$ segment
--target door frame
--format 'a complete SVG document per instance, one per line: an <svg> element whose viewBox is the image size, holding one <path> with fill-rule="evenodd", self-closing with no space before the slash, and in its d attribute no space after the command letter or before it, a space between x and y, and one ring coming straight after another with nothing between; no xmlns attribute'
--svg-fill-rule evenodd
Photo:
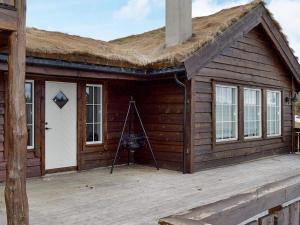
<svg viewBox="0 0 300 225"><path fill-rule="evenodd" d="M107 91L107 81L99 79L82 79L51 77L47 77L47 79L32 76L32 79L35 78L36 92L36 96L35 101L37 102L36 107L40 107L39 117L40 115L40 121L36 121L38 128L35 129L40 131L40 137L35 140L39 142L39 149L35 152L37 152L37 157L40 153L40 172L41 176L45 176L47 174L45 168L45 104L45 95L46 81L77 83L77 164L76 168L69 168L73 171L81 171L83 167L82 157L82 153L89 150L85 149L88 147L85 141L85 131L86 127L85 120L85 92L86 84L89 83L102 85L103 99L103 143L100 145L90 145L96 147L103 149L107 148L106 144L107 136L107 98L108 100ZM59 172L66 172L64 171L56 171Z"/></svg>
<svg viewBox="0 0 300 225"><path fill-rule="evenodd" d="M41 135L40 142L41 149L40 147L41 155L40 159L41 161L41 176L45 176L47 174L62 172L72 171L76 171L80 170L80 153L79 155L80 150L79 147L81 132L79 129L80 125L79 124L79 120L78 116L79 112L79 108L80 104L79 105L80 93L79 82L73 79L46 79L48 80L43 80L40 82L41 88L41 92L39 93L40 97L40 119L41 117L40 124L40 131ZM45 127L46 127L45 123L46 119L46 103L45 99L46 95L46 82L50 81L48 82L54 82L71 83L76 84L76 98L77 102L76 113L76 134L77 132L76 139L76 166L61 168L46 170L46 157L45 159L46 151L46 140Z"/></svg>

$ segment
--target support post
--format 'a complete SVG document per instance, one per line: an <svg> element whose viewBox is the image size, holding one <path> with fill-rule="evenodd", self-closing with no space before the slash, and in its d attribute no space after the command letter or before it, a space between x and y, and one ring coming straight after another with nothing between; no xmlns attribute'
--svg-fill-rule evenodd
<svg viewBox="0 0 300 225"><path fill-rule="evenodd" d="M17 31L11 32L9 39L8 79L8 104L5 105L8 109L7 126L8 148L7 171L5 192L5 196L7 215L7 225L28 225L29 223L28 201L26 191L26 182L27 134L25 104L24 90L25 74L26 45L25 38L26 10L26 0L16 0L16 8L18 12Z"/></svg>
<svg viewBox="0 0 300 225"><path fill-rule="evenodd" d="M186 138L187 128L186 130L187 122L187 89L185 84L183 83L178 79L177 74L175 74L174 77L176 83L184 89L184 104L183 121L183 142L182 159L182 173L185 174L186 172L186 155L187 143Z"/></svg>

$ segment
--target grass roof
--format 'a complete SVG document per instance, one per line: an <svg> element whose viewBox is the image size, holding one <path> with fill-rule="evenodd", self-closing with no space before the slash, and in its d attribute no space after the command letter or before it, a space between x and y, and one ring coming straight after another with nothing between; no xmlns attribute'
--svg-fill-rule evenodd
<svg viewBox="0 0 300 225"><path fill-rule="evenodd" d="M52 32L30 28L27 29L27 55L41 58L65 60L67 61L85 63L123 67L138 68L147 68L156 69L179 66L186 59L208 42L212 42L229 27L258 5L263 4L263 0L255 0L248 4L226 9L209 16L193 18L193 36L185 43L170 47L165 47L165 28L156 29L152 31L107 42L56 32Z"/></svg>

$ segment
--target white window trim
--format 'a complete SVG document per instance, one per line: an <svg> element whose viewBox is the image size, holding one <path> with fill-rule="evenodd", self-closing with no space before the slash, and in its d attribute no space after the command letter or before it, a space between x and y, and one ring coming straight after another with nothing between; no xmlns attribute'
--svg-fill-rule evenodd
<svg viewBox="0 0 300 225"><path fill-rule="evenodd" d="M239 107L238 98L239 93L238 91L238 87L233 85L224 85L216 84L215 86L215 90L219 87L224 88L224 87L228 88L232 88L236 90L236 94L235 98L236 102L236 109L235 113L237 118L236 126L236 136L233 138L221 139L217 139L217 136L215 139L217 143L228 142L233 141L237 141L238 139L239 132L238 130L239 124L238 107ZM217 96L215 92L215 104L217 104ZM216 122L216 117L215 120L215 125L217 121ZM216 130L216 124L215 126L215 132ZM216 136L216 131L215 134ZM216 113L215 111L214 113Z"/></svg>
<svg viewBox="0 0 300 225"><path fill-rule="evenodd" d="M29 150L33 150L35 147L35 96L34 92L35 94L34 84L34 80L26 80L25 83L31 83L32 85L32 144L31 146L27 146L28 151ZM27 121L26 123L26 128L27 126Z"/></svg>
<svg viewBox="0 0 300 225"><path fill-rule="evenodd" d="M260 97L260 125L259 130L260 128L259 132L260 131L258 136L245 137L245 130L244 133L244 139L248 139L246 140L253 139L262 138L262 90L257 88L250 88L246 87L245 89L244 87L244 94L246 89L247 90L259 91ZM245 117L243 122L245 123ZM245 93L243 97L244 99L245 95ZM245 106L244 109L245 111Z"/></svg>
<svg viewBox="0 0 300 225"><path fill-rule="evenodd" d="M86 141L86 144L89 145L103 144L103 85L95 84L86 84L86 87L99 87L100 89L100 107L101 112L100 125L100 130L101 134L99 138L100 138L100 141ZM94 133L94 116L93 114L93 135ZM93 106L95 105L94 102L94 93L93 96ZM86 108L87 104L87 102L85 106ZM94 109L93 107L93 111L94 113ZM87 124L86 122L85 120L85 124Z"/></svg>
<svg viewBox="0 0 300 225"><path fill-rule="evenodd" d="M268 138L277 137L281 137L282 135L282 95L281 91L275 90L267 90L267 97L269 92L274 93L279 93L279 129L280 127L279 132L278 134L270 134L269 136L268 131L268 118L267 121L267 132L266 130L267 136ZM266 101L267 107L266 105L267 114L268 116L268 97L267 99L267 103Z"/></svg>

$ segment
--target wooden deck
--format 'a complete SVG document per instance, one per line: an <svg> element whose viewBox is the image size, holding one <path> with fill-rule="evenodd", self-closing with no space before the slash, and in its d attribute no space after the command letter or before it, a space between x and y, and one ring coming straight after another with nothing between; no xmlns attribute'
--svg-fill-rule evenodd
<svg viewBox="0 0 300 225"><path fill-rule="evenodd" d="M103 225L149 225L156 224L160 218L222 199L254 189L260 186L300 174L300 155L287 155L263 159L251 162L184 175L177 172L165 170L157 171L153 168L139 166L123 167L116 168L113 175L109 175L109 168L92 170L86 172L55 175L28 180L28 191L30 207L30 225L37 225ZM4 199L3 195L0 198L0 224L5 224ZM5 185L0 184L0 189L2 193Z"/></svg>

